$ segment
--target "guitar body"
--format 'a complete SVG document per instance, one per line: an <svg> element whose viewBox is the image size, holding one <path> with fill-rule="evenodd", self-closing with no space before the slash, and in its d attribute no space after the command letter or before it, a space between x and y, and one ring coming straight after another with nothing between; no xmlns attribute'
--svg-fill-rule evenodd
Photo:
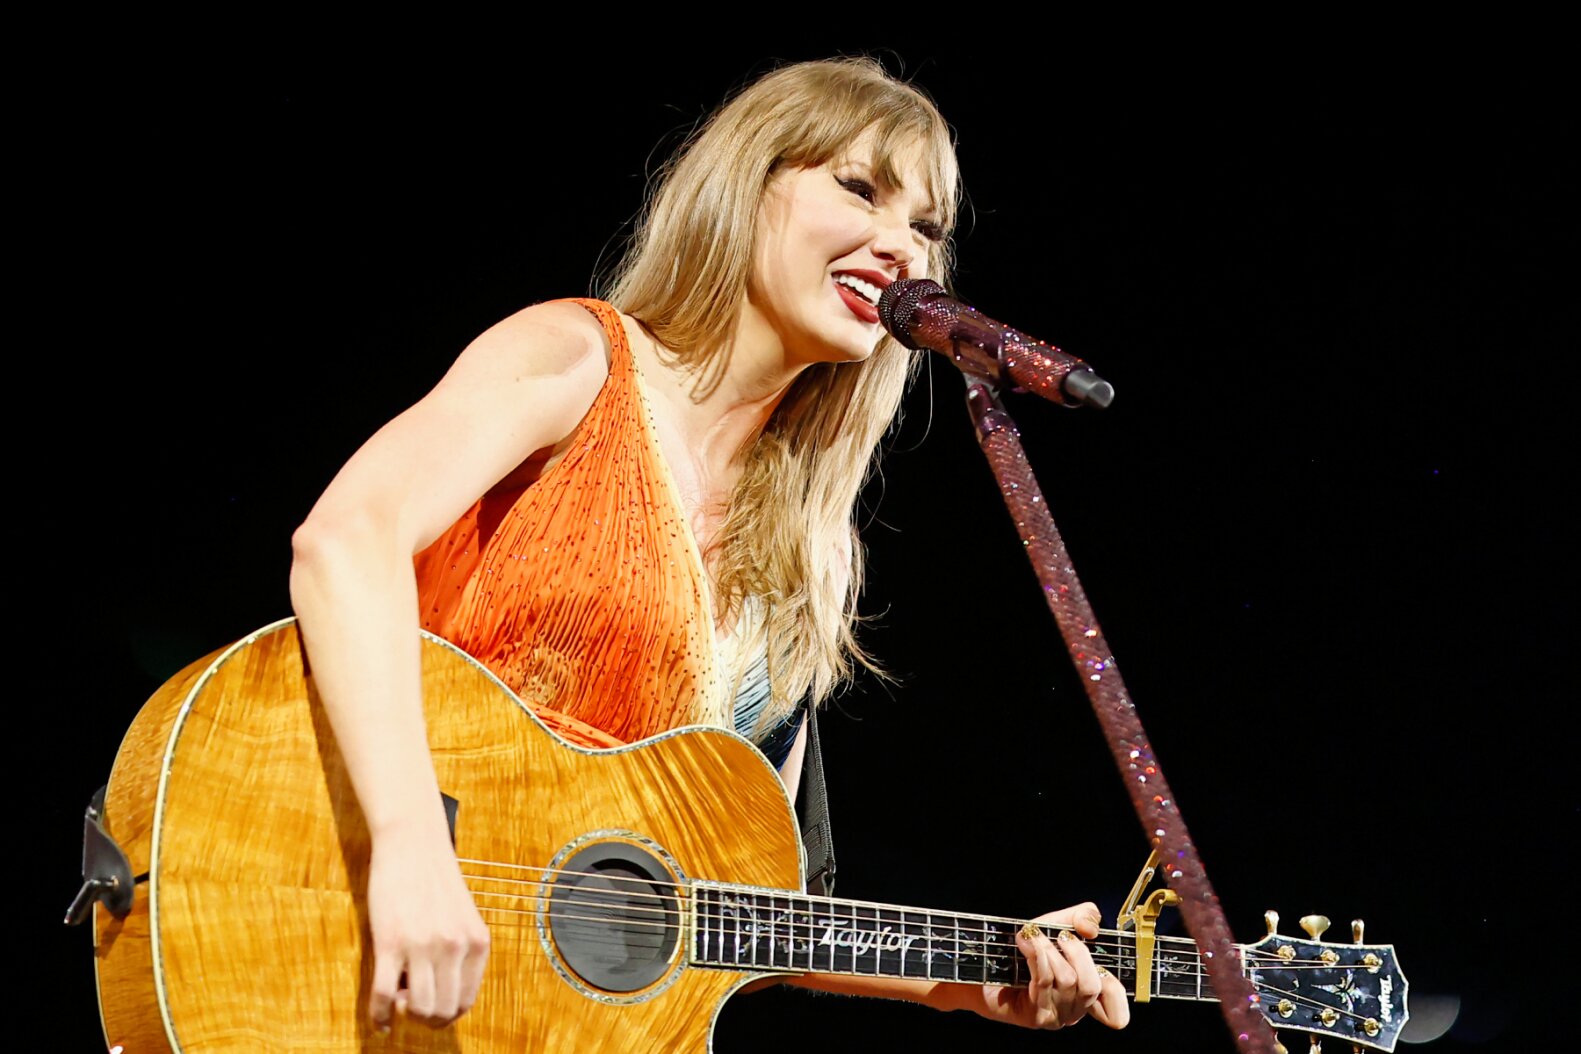
<svg viewBox="0 0 1581 1054"><path fill-rule="evenodd" d="M456 1025L439 1031L399 1021L387 1036L372 1032L365 1017L373 962L364 897L371 840L304 659L294 621L286 619L188 667L159 689L132 724L113 766L102 822L140 877L131 914L118 920L96 904L93 923L100 1004L108 1044L130 1052L445 1051L705 1051L719 1006L755 972L689 967L686 912L670 912L647 962L600 964L603 945L537 909L559 872L582 872L605 850L651 866L639 884L614 873L613 886L686 894L685 880L705 878L784 890L802 889L801 848L794 817L776 773L750 743L730 733L692 727L610 751L577 748L552 735L493 675L452 645L425 635L422 652L427 727L440 786L456 802L456 849L492 935L490 956L477 1003Z"/></svg>

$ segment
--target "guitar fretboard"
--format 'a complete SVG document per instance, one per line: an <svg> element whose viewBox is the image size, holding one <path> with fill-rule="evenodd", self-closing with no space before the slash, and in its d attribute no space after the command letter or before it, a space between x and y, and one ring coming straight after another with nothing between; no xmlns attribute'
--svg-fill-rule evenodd
<svg viewBox="0 0 1581 1054"><path fill-rule="evenodd" d="M693 885L694 921L692 962L697 965L750 970L861 975L982 984L1024 985L1030 977L1014 936L1023 924L1017 920L754 890L700 882ZM1160 937L1152 964L1152 991L1156 997L1209 1000L1215 997L1193 942ZM1128 992L1136 991L1136 961L1133 934L1107 931L1087 943L1095 961L1116 976Z"/></svg>

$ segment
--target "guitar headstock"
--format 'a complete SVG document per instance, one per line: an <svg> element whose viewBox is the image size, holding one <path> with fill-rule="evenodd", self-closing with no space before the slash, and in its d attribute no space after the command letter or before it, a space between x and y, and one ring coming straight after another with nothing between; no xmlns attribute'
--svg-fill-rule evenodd
<svg viewBox="0 0 1581 1054"><path fill-rule="evenodd" d="M1278 914L1267 912L1268 935L1257 943L1245 946L1245 968L1267 1018L1276 1029L1293 1029L1310 1034L1314 1049L1322 1037L1332 1037L1362 1047L1392 1052L1408 1018L1406 981L1397 966L1392 945L1363 944L1363 922L1352 922L1353 943L1340 944L1321 941L1330 921L1322 916L1305 916L1300 922L1308 937L1302 938L1277 933Z"/></svg>

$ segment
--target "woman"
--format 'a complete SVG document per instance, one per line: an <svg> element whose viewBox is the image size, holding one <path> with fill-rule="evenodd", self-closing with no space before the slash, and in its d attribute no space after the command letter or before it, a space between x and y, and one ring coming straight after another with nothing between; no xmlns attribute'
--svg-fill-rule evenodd
<svg viewBox="0 0 1581 1054"><path fill-rule="evenodd" d="M897 411L913 359L881 329L874 305L883 287L901 277L945 279L958 182L949 129L930 102L865 59L788 66L757 81L714 115L667 168L606 303L594 301L537 304L499 323L470 344L434 391L371 437L338 474L295 535L291 593L315 676L374 839L368 899L376 959L369 1014L386 1027L395 1008L437 1026L456 1019L476 998L489 940L452 853L423 729L413 615L487 664L566 739L607 746L694 722L739 727L775 757L793 800L805 734L794 717L799 699L821 700L865 658L851 635L862 570L852 511L878 441ZM1056 942L1030 930L1019 939L1033 978L1025 990L811 975L791 984L908 999L1035 1027L1062 1027L1089 1013L1115 1028L1127 1023L1125 994L1068 931ZM1089 904L1044 917L1094 937L1097 910Z"/></svg>

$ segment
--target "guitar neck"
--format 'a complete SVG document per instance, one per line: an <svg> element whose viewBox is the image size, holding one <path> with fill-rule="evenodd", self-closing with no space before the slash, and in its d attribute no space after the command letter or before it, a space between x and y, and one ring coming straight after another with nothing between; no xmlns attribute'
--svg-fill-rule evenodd
<svg viewBox="0 0 1581 1054"><path fill-rule="evenodd" d="M1026 963L1014 940L1024 920L878 904L697 882L693 886L693 965L772 972L801 972L890 977L975 984L1024 985L1030 980ZM1188 939L1158 936L1150 972L1152 997L1216 1002L1210 979L1194 942ZM1111 972L1131 995L1136 992L1137 964L1134 933L1109 930L1086 942L1096 963Z"/></svg>

